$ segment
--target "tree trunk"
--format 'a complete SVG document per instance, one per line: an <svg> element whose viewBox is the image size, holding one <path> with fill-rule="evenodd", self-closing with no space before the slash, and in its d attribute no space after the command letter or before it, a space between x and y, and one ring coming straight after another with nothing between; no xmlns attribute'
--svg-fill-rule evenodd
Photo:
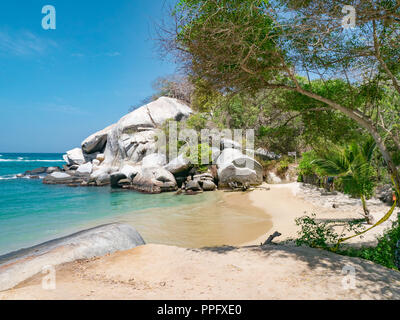
<svg viewBox="0 0 400 320"><path fill-rule="evenodd" d="M361 195L361 199L364 213L364 216L368 224L372 225L374 224L374 220L370 213L369 209L367 207L366 200L364 195Z"/></svg>
<svg viewBox="0 0 400 320"><path fill-rule="evenodd" d="M390 154L387 149L385 144L377 129L370 119L360 112L360 111L347 108L328 99L311 92L305 90L298 86L298 87L291 89L311 98L320 101L341 112L357 122L359 125L365 129L371 134L375 141L387 165L388 170L392 177L394 182L396 191L400 193L400 176L399 172L396 167Z"/></svg>

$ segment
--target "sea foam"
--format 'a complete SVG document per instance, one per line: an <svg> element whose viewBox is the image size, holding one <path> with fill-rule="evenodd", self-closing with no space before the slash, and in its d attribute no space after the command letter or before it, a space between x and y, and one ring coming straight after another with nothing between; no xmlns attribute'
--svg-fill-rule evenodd
<svg viewBox="0 0 400 320"><path fill-rule="evenodd" d="M17 158L19 159L0 159L0 162L66 162L63 160L51 160L37 159L31 160L25 159L21 159Z"/></svg>

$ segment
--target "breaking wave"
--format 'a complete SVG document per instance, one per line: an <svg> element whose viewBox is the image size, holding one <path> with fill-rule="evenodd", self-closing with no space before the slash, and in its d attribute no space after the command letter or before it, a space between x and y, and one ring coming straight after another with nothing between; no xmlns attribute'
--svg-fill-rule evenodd
<svg viewBox="0 0 400 320"><path fill-rule="evenodd" d="M10 180L17 179L17 176L15 175L3 175L5 176L0 176L0 180Z"/></svg>
<svg viewBox="0 0 400 320"><path fill-rule="evenodd" d="M66 162L63 160L55 160L33 159L24 159L20 157L21 158L15 159L0 159L0 162Z"/></svg>

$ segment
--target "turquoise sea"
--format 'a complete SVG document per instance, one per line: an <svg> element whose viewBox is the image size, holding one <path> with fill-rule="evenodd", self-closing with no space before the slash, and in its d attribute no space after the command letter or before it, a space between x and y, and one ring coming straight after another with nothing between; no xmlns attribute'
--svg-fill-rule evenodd
<svg viewBox="0 0 400 320"><path fill-rule="evenodd" d="M43 166L63 166L62 154L18 154L0 153L0 254L16 250L105 222L132 220L132 216L138 211L137 218L143 220L143 215L151 214L150 208L158 211L170 207L175 207L183 205L203 202L202 197L175 196L171 194L147 195L133 192L113 191L108 187L98 188L74 188L63 186L51 186L42 184L42 180L18 179L14 175ZM146 226L141 227L147 230Z"/></svg>
<svg viewBox="0 0 400 320"><path fill-rule="evenodd" d="M128 223L135 227L147 242L193 247L229 244L235 244L250 240L246 235L261 233L268 228L270 222L264 214L236 208L223 200L221 192L204 193L196 196L176 195L172 193L165 193L157 195L149 195L123 190L113 190L109 187L94 188L82 187L73 188L65 186L43 185L42 180L26 179L17 179L16 174L44 166L63 166L62 154L19 154L0 153L0 255L31 246L105 223L116 222Z"/></svg>

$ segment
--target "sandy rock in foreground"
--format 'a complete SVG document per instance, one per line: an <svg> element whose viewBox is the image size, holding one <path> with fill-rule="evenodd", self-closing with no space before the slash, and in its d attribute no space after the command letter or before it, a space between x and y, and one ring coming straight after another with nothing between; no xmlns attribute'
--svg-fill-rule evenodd
<svg viewBox="0 0 400 320"><path fill-rule="evenodd" d="M101 258L64 264L57 268L57 289L52 291L43 290L41 286L42 275L38 275L21 284L15 289L0 293L0 299L400 299L400 273L360 259L345 257L314 249L282 246L252 247L240 248L226 247L194 250L158 245L145 245L128 251L115 253ZM346 276L342 269L346 268L355 268L355 289L345 288Z"/></svg>

